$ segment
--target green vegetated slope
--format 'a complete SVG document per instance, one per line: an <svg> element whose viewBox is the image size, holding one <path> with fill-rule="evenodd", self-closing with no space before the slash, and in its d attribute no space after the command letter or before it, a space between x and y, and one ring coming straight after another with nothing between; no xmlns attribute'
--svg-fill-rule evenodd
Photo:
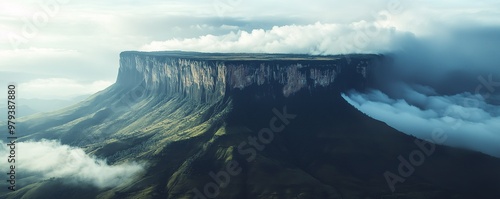
<svg viewBox="0 0 500 199"><path fill-rule="evenodd" d="M133 182L115 188L101 189L88 185L65 183L64 179L49 179L28 185L15 192L3 196L9 198L250 198L498 198L500 181L500 160L478 153L438 145L431 155L425 155L422 165L414 166L415 171L395 186L395 192L391 191L383 174L387 171L399 175L400 156L407 160L414 151L422 151L415 139L363 114L341 99L340 92L354 85L361 75L356 68L359 62L342 62L342 71L333 84L326 86L307 86L286 97L281 93L286 86L277 81L266 84L249 84L240 90L225 86L224 94L202 100L193 100L186 92L174 93L148 89L152 81L137 81L137 84L119 82L79 104L57 112L29 117L20 122L19 128L26 133L22 140L59 139L64 144L81 147L88 153L107 160L112 165L131 161L146 162L146 171L137 175ZM147 54L130 52L129 56L141 59ZM301 70L307 71L315 64L312 60ZM255 136L257 144L249 144ZM154 56L175 56L161 53ZM156 72L141 70L148 75ZM331 59L331 63L341 63L336 59ZM288 118L283 118L284 111L288 113ZM282 71L289 71L286 65Z"/></svg>

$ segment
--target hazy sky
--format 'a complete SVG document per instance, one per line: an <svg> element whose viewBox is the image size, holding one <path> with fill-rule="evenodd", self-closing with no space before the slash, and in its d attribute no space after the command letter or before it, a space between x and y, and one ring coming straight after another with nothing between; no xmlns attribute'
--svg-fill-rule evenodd
<svg viewBox="0 0 500 199"><path fill-rule="evenodd" d="M100 1L94 0L79 1L75 0L19 0L17 1L0 1L0 85L6 85L8 81L17 83L20 88L19 95L23 98L55 98L62 99L83 94L93 93L113 83L117 75L119 52L126 50L162 50L166 49L208 51L277 52L331 54L354 52L386 52L394 49L393 43L398 37L435 35L448 28L471 24L489 26L500 25L500 3L496 1L467 1L463 0L423 1L370 0L350 1L321 0L311 1L285 0L270 1L216 0L211 1L191 0ZM358 33L366 33L367 37L361 37ZM5 86L0 86L3 93Z"/></svg>

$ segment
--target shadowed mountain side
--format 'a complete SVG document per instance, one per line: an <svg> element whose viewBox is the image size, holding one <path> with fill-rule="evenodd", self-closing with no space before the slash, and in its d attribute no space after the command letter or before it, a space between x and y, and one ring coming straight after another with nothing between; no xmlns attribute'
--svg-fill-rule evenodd
<svg viewBox="0 0 500 199"><path fill-rule="evenodd" d="M7 194L7 198L43 196L49 186L65 194L53 198L84 198L88 197L107 198L235 198L499 198L500 192L495 185L500 184L500 160L475 152L439 146L401 183L397 183L393 194L384 176L386 170L398 175L399 155L407 160L412 152L420 149L415 139L361 113L342 99L340 93L349 89L364 89L371 74L366 74L371 64L380 61L381 57L373 55L354 55L348 61L339 57L304 58L296 55L267 55L195 54L175 52L140 53L127 51L121 55L120 73L117 83L83 102L67 109L40 116L33 116L19 122L24 132L32 132L21 139L60 139L63 144L82 147L86 152L108 160L111 165L129 161L148 161L146 172L138 175L134 182L113 188L102 189L82 187L60 183L61 179L50 179L22 187L18 192ZM252 137L256 137L258 143L251 144ZM207 191L206 186L216 185Z"/></svg>

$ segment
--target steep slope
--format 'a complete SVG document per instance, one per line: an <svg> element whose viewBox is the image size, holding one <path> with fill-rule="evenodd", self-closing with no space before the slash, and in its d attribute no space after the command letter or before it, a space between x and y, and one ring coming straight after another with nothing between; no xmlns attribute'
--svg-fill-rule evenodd
<svg viewBox="0 0 500 199"><path fill-rule="evenodd" d="M114 85L79 104L57 112L29 117L19 123L20 132L30 132L23 136L22 140L60 139L63 144L82 147L87 152L115 164L133 160L148 161L147 170L131 183L115 188L101 189L64 183L64 179L50 179L25 186L16 192L7 194L8 198L195 198L499 198L500 192L497 188L500 183L500 160L481 154L437 145L430 155L426 155L419 166L391 191L384 175L387 170L398 175L399 155L407 160L414 151L420 150L419 140L396 131L383 123L370 118L355 109L342 99L341 92L351 89L363 89L370 84L370 71L385 58L377 55L323 56L268 54L219 54L172 52L125 52L120 55L120 69L117 81Z"/></svg>

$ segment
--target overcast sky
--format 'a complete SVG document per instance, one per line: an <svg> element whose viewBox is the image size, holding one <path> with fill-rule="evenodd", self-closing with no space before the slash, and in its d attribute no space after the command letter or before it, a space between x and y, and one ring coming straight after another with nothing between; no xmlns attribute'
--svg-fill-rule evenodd
<svg viewBox="0 0 500 199"><path fill-rule="evenodd" d="M0 1L0 85L6 85L8 81L17 83L20 88L19 95L23 98L53 98L62 99L95 92L108 86L114 82L117 74L119 53L125 50L187 50L233 52L278 52L328 54L355 52L386 52L394 49L393 41L409 35L422 37L439 34L443 29L469 24L491 26L500 25L500 2L491 0L467 1L463 0L423 1L367 0L352 1L318 0L314 1L284 0L267 1L261 0L246 1L240 0L184 0L106 1L88 0L84 1L70 0L18 0L16 1ZM367 33L369 38L360 38L357 34L366 30L375 30Z"/></svg>

